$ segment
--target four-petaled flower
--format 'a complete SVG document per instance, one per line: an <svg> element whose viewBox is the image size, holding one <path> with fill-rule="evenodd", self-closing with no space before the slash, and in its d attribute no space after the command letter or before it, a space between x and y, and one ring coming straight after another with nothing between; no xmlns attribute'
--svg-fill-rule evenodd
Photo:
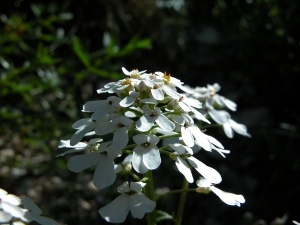
<svg viewBox="0 0 300 225"><path fill-rule="evenodd" d="M149 170L153 170L157 168L158 168L161 163L161 159L159 151L156 145L159 141L158 137L152 134L147 135L143 134L140 134L133 136L133 140L137 145L133 150L132 164L134 169L139 173L145 173Z"/></svg>
<svg viewBox="0 0 300 225"><path fill-rule="evenodd" d="M124 222L129 212L129 210L134 218L142 219L146 213L152 212L156 208L156 203L145 196L141 191L141 190L146 184L142 182L130 182L130 186L126 180L122 185L118 187L118 191L121 195L119 196L109 204L103 207L99 211L100 215L107 221L113 223L120 223Z"/></svg>
<svg viewBox="0 0 300 225"><path fill-rule="evenodd" d="M161 110L157 107L156 106L152 111L148 105L144 105L143 108L144 115L138 120L136 124L136 128L140 131L144 132L148 131L153 127L154 123L154 122L162 129L166 131L170 131L174 130L175 126L175 124L171 121L164 115L163 115Z"/></svg>

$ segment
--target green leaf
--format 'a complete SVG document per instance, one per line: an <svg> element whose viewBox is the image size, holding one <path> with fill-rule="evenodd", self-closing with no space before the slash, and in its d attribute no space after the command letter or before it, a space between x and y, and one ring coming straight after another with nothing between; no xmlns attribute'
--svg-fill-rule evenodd
<svg viewBox="0 0 300 225"><path fill-rule="evenodd" d="M84 50L80 41L79 38L75 37L73 37L72 40L73 50L78 57L84 65L88 68L90 68L91 67L90 62L90 57L88 53Z"/></svg>
<svg viewBox="0 0 300 225"><path fill-rule="evenodd" d="M163 211L159 210L156 211L156 217L157 215L156 221L159 222L165 220L173 220L173 216Z"/></svg>

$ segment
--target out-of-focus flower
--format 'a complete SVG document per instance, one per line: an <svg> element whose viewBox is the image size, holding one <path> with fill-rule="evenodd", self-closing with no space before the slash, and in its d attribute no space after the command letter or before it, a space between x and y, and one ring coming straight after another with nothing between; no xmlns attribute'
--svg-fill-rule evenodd
<svg viewBox="0 0 300 225"><path fill-rule="evenodd" d="M24 213L23 209L18 206L21 204L21 199L15 195L9 194L4 190L0 188L0 223L7 223L13 219L13 218L17 218L22 219L24 215Z"/></svg>

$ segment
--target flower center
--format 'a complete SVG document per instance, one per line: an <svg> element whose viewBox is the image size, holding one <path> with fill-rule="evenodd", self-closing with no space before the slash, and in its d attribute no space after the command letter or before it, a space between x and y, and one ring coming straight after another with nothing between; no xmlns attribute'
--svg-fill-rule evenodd
<svg viewBox="0 0 300 225"><path fill-rule="evenodd" d="M119 128L125 127L125 125L119 122L117 125L118 129Z"/></svg>

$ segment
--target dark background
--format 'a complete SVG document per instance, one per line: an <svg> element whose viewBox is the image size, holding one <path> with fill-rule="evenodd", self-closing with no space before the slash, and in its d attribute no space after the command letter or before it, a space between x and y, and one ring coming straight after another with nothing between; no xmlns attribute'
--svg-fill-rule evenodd
<svg viewBox="0 0 300 225"><path fill-rule="evenodd" d="M220 171L224 180L218 187L223 190L244 195L247 201L240 208L227 206L214 195L188 194L183 224L225 225L234 224L292 224L292 220L300 220L298 203L300 199L299 172L300 167L298 96L300 63L300 2L296 0L197 1L193 0L180 1L128 0L47 1L3 0L0 4L0 98L0 164L0 175L1 187L14 194L31 196L42 209L45 215L67 224L106 224L97 212L99 208L111 201L116 195L114 190L95 190L90 183L93 170L76 175L66 169L67 157L54 158L61 151L56 147L60 139L69 139L73 131L71 124L84 116L80 111L84 102L101 98L95 91L112 79L123 78L121 68L167 72L191 86L204 86L218 82L222 89L219 93L238 103L238 111L230 114L236 121L247 125L251 138L236 136L232 139L227 139L222 130L208 130L209 134L217 138L231 153L226 159L201 151L196 156L202 161ZM180 174L167 165L154 172L156 187L178 189L181 185ZM173 196L159 202L158 207L171 214L176 208L179 196ZM110 44L103 44L105 32L111 36ZM143 224L128 216L128 224ZM114 186L123 181L121 177ZM165 221L160 224L173 224Z"/></svg>

